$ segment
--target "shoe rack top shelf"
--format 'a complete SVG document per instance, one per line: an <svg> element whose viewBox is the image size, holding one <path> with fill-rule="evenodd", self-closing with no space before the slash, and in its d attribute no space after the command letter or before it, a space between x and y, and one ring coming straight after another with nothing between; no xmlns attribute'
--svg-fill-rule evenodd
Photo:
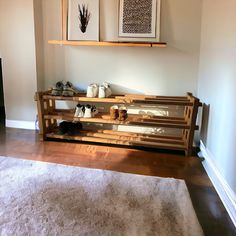
<svg viewBox="0 0 236 236"><path fill-rule="evenodd" d="M155 47L164 48L168 45L164 42L124 42L116 41L118 42L102 41L78 41L60 40L50 40L49 39L48 44L61 45L80 46L106 46L130 47Z"/></svg>
<svg viewBox="0 0 236 236"><path fill-rule="evenodd" d="M68 101L85 102L103 103L107 103L130 104L137 104L158 105L168 105L187 106L191 106L193 105L193 101L190 96L177 97L171 96L159 96L137 95L114 95L108 98L96 98L98 97L92 98L86 97L86 93L81 93L76 95L72 97L64 96L56 96L50 95L50 91L43 94L42 97L45 100L64 100Z"/></svg>

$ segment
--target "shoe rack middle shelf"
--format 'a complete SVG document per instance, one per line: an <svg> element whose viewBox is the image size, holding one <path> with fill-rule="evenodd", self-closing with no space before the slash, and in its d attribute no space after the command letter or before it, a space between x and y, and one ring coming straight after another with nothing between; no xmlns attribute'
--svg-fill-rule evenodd
<svg viewBox="0 0 236 236"><path fill-rule="evenodd" d="M129 114L127 119L125 121L113 120L110 119L110 115L107 113L100 113L91 118L84 118L74 117L73 115L73 111L71 110L60 110L53 112L49 112L49 114L44 115L44 119L47 120L53 119L60 120L77 121L81 122L96 123L106 124L123 125L140 125L150 127L157 127L176 128L187 129L191 128L187 121L183 118L177 117L149 116L138 115L134 114ZM195 126L195 130L197 130L199 126Z"/></svg>
<svg viewBox="0 0 236 236"><path fill-rule="evenodd" d="M198 99L189 94L186 96L156 96L128 94L126 95L114 95L108 98L88 98L82 93L72 97L52 96L49 90L45 92L36 92L35 99L37 102L40 132L43 141L49 138L68 140L81 141L129 146L138 147L146 147L175 150L180 150L184 151L186 156L192 155L192 148L194 131L199 127L195 125L198 109L201 104ZM100 112L92 118L84 118L74 117L75 110L69 109L58 109L56 106L56 101L71 101L84 103L102 103L106 106L111 106L114 104L122 104L131 107L137 108L162 106L167 107L181 108L184 113L180 116L175 115L131 114L128 111L128 118L123 121L117 120L111 120L109 112ZM61 134L58 131L58 121L62 120L80 122L90 124L101 124L103 128L100 127L90 130L83 129L80 133L75 135ZM173 130L177 129L180 131L178 135L173 135L153 133L146 133L142 131L142 127L154 129L165 128ZM135 131L119 130L113 130L113 125L117 126L132 126L139 129ZM103 127L110 124L111 128Z"/></svg>

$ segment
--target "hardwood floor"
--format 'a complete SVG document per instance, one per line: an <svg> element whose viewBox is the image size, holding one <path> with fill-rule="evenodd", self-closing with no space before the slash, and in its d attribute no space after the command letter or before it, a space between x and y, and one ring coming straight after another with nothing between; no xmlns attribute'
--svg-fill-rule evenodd
<svg viewBox="0 0 236 236"><path fill-rule="evenodd" d="M189 158L177 153L169 153L153 151L129 149L125 148L73 143L48 141L44 142L39 141L37 133L34 131L6 128L0 125L0 155L12 157L51 162L84 167L95 168L131 173L164 177L170 177L184 179L189 190L194 207L200 223L204 231L205 235L236 235L236 230L210 181L201 164L201 160L195 156Z"/></svg>

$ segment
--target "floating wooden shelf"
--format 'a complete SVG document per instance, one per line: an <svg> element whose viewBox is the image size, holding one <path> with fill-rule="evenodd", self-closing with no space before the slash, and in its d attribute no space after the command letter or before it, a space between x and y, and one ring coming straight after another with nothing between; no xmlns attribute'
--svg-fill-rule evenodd
<svg viewBox="0 0 236 236"><path fill-rule="evenodd" d="M44 141L48 138L82 141L123 145L137 147L137 146L155 148L178 150L184 151L187 156L191 155L193 141L194 131L200 128L195 124L198 110L198 108L201 104L198 99L189 94L186 96L164 96L142 95L134 95L130 94L124 95L114 95L108 98L87 98L84 93L80 93L72 97L52 96L50 91L44 92L37 92L35 96L37 102L40 131ZM108 113L100 111L94 118L82 118L74 117L74 109L58 109L56 106L56 101L70 101L92 103L103 103L108 105L117 104L127 104L127 107L133 107L142 109L146 107L146 108L150 109L150 104L153 109L164 106L165 108L170 109L174 108L184 111L180 116L159 116L144 114L129 114L132 112L128 112L128 118L124 121L114 120L110 119L110 115ZM59 134L57 124L59 120L65 120L69 121L86 123L89 127L93 124L100 124L99 127L106 125L122 125L140 127L140 133L119 131L109 130L104 130L95 126L96 130L95 131L83 130L77 135L72 136ZM178 135L170 136L155 134L148 134L142 133L141 127L147 127L154 131L157 128L179 129L180 131Z"/></svg>
<svg viewBox="0 0 236 236"><path fill-rule="evenodd" d="M80 46L103 46L128 47L154 47L165 48L167 45L167 43L163 42L112 42L98 41L100 42L94 41L77 41L59 40L49 40L48 42L49 44L60 45Z"/></svg>

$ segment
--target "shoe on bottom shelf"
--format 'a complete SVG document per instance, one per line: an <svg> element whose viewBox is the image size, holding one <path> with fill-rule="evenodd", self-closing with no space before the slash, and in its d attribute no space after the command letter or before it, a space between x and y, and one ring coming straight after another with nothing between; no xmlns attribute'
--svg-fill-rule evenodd
<svg viewBox="0 0 236 236"><path fill-rule="evenodd" d="M80 122L76 122L62 121L59 125L58 132L59 134L64 135L66 134L72 136L78 134L82 129L82 124Z"/></svg>
<svg viewBox="0 0 236 236"><path fill-rule="evenodd" d="M67 133L68 129L68 121L63 121L61 122L60 123L58 129L58 133L61 135L63 135Z"/></svg>
<svg viewBox="0 0 236 236"><path fill-rule="evenodd" d="M72 136L78 134L79 134L82 129L82 124L79 122L73 123L75 122L69 122L67 134L70 136Z"/></svg>

